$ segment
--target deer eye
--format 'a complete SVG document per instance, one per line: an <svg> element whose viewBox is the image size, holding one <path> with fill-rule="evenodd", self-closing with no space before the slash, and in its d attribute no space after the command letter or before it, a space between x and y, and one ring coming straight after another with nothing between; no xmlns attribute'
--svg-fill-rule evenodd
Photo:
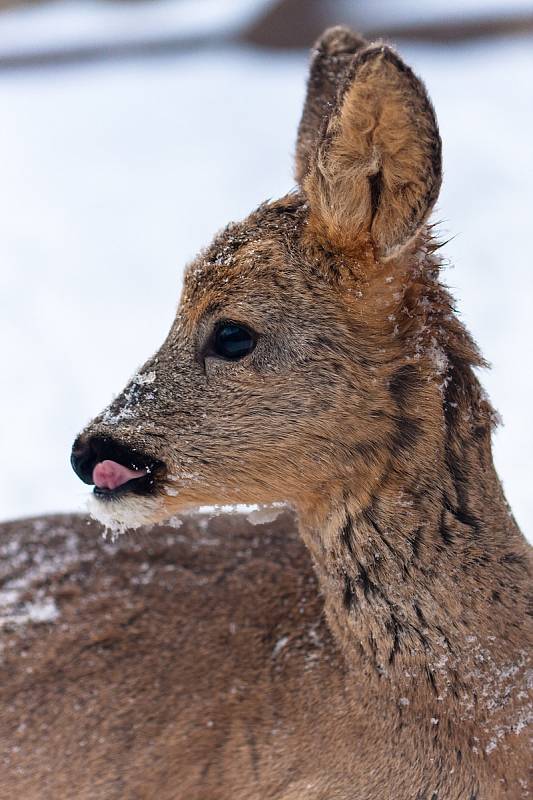
<svg viewBox="0 0 533 800"><path fill-rule="evenodd" d="M223 322L218 325L214 333L211 344L213 354L221 358L232 360L237 360L244 357L253 351L256 345L256 337L249 329L242 325L230 322Z"/></svg>

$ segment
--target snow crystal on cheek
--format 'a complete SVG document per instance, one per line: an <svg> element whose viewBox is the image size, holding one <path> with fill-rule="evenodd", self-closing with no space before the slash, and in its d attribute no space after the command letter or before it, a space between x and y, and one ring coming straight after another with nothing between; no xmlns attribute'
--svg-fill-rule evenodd
<svg viewBox="0 0 533 800"><path fill-rule="evenodd" d="M102 418L103 422L110 425L114 425L125 420L134 418L139 411L142 410L143 402L154 400L157 390L154 386L153 391L146 393L138 388L154 384L156 377L156 372L153 370L145 373L136 373L131 380L129 385L124 392L122 396L123 405L117 410L112 410L116 401L109 406L104 412Z"/></svg>
<svg viewBox="0 0 533 800"><path fill-rule="evenodd" d="M106 424L114 425L126 419L131 419L134 415L133 410L125 407L116 413L111 412L109 408L105 411L102 419Z"/></svg>
<svg viewBox="0 0 533 800"><path fill-rule="evenodd" d="M145 385L154 383L156 376L156 371L151 371L144 374L138 373L134 378L135 383L139 385Z"/></svg>
<svg viewBox="0 0 533 800"><path fill-rule="evenodd" d="M164 487L164 491L167 496L172 497L178 496L182 489L191 487L193 484L201 482L201 478L198 473L185 470L178 471L180 472L170 473L166 476L167 483ZM171 484L177 484L177 486L169 485ZM189 461L192 459L185 459Z"/></svg>

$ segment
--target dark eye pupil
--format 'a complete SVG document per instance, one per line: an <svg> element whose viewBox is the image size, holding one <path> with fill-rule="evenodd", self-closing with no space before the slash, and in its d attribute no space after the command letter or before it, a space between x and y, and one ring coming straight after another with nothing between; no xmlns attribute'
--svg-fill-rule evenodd
<svg viewBox="0 0 533 800"><path fill-rule="evenodd" d="M234 360L241 358L249 354L255 348L255 340L251 333L245 328L239 325L230 323L225 323L216 330L213 346L216 354L221 357Z"/></svg>

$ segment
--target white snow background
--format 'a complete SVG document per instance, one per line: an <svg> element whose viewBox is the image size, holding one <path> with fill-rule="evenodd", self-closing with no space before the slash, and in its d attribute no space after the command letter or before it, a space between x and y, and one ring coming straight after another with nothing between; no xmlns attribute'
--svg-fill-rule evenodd
<svg viewBox="0 0 533 800"><path fill-rule="evenodd" d="M0 519L57 511L83 509L87 490L70 471L69 454L74 435L121 389L130 375L161 343L171 323L178 299L184 265L226 222L243 217L262 200L279 196L291 188L294 139L304 96L307 56L230 47L162 58L0 73L0 340L2 372L0 398ZM402 55L425 80L438 112L444 145L445 180L435 219L442 220L442 236L456 235L444 250L454 267L446 273L462 315L494 368L481 377L506 425L495 436L495 458L512 507L525 532L533 539L531 395L533 388L530 335L532 279L533 101L533 48L529 39L452 46L401 46Z"/></svg>

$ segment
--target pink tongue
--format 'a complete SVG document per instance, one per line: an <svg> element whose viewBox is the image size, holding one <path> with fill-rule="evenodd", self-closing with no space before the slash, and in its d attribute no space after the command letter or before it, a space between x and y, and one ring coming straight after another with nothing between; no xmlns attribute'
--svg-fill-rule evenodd
<svg viewBox="0 0 533 800"><path fill-rule="evenodd" d="M110 460L106 460L97 464L94 468L92 476L92 480L96 487L109 490L114 490L130 480L147 474L146 470L136 470L130 469L116 462Z"/></svg>

